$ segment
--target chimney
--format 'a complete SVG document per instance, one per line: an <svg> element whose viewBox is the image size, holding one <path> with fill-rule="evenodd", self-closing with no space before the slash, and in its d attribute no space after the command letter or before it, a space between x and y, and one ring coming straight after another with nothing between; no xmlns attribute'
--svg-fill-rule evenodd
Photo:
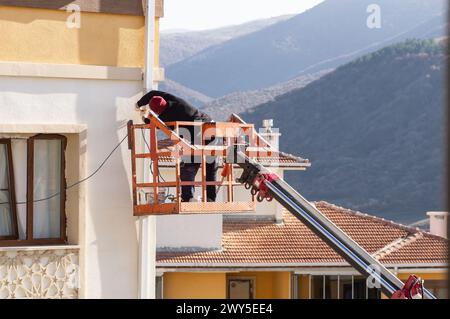
<svg viewBox="0 0 450 319"><path fill-rule="evenodd" d="M273 119L265 119L262 124L262 128L259 129L259 133L262 138L272 146L274 150L279 151L279 140L281 135L278 128L276 129L273 127L274 123ZM265 203L264 210L268 212L272 212L277 224L283 224L283 214L284 210L282 206L277 201L273 201L272 203ZM280 169L275 172L283 179L284 170Z"/></svg>
<svg viewBox="0 0 450 319"><path fill-rule="evenodd" d="M447 225L449 212L428 212L427 215L429 216L430 220L430 232L435 235L442 237L447 238Z"/></svg>
<svg viewBox="0 0 450 319"><path fill-rule="evenodd" d="M281 134L280 132L279 134L279 129L274 129L273 126L273 119L265 119L267 120L263 120L263 127L264 128L260 129L260 134L274 149L279 150L279 141Z"/></svg>

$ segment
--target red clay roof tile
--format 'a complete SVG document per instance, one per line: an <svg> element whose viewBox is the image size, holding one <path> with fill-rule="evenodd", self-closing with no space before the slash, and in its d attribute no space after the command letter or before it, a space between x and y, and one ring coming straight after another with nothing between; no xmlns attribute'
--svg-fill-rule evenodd
<svg viewBox="0 0 450 319"><path fill-rule="evenodd" d="M239 264L294 264L299 266L306 264L344 263L343 259L309 229L289 213L284 212L284 223L280 225L271 221L253 220L225 220L223 224L223 249L219 251L191 252L157 252L158 267L180 264L213 267L216 265L232 267ZM367 215L324 202L318 202L314 204L331 220L370 253L380 259L383 263L391 264L448 263L448 258L447 248L448 240L379 218Z"/></svg>

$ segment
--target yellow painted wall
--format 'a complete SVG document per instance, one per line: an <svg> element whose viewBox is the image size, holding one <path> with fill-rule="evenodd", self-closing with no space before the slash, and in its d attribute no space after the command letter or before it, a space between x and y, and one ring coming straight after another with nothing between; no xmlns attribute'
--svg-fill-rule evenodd
<svg viewBox="0 0 450 319"><path fill-rule="evenodd" d="M164 299L196 299L200 298L215 299L222 299L227 297L227 273L200 273L195 272L191 273L164 273ZM286 299L290 298L290 272L240 272L238 273L230 273L229 276L236 277L250 277L255 279L255 299Z"/></svg>
<svg viewBox="0 0 450 319"><path fill-rule="evenodd" d="M292 296L290 296L291 286L290 281L291 283L291 273L289 272L275 272L273 278L274 289L273 292L273 298L276 299L288 299Z"/></svg>
<svg viewBox="0 0 450 319"><path fill-rule="evenodd" d="M144 35L145 24L144 17L96 13L81 12L81 29L68 29L66 23L69 13L59 10L53 10L0 6L0 61L13 61L43 63L95 65L130 67L142 67L144 62ZM159 31L154 45L159 47ZM154 57L156 63L159 57Z"/></svg>
<svg viewBox="0 0 450 319"><path fill-rule="evenodd" d="M445 273L414 273L421 278L426 281L429 280L447 280L447 274ZM403 274L403 273L397 275L400 280L405 281L409 278L410 274Z"/></svg>
<svg viewBox="0 0 450 319"><path fill-rule="evenodd" d="M299 276L298 277L298 299L309 299L309 293L310 287L309 289L310 281L309 275L301 275Z"/></svg>
<svg viewBox="0 0 450 319"><path fill-rule="evenodd" d="M164 287L163 291L164 299L226 299L226 273L164 273L163 282Z"/></svg>
<svg viewBox="0 0 450 319"><path fill-rule="evenodd" d="M233 276L252 277L256 278L255 279L255 299L269 299L273 298L273 273L269 272L241 272L237 273L230 274Z"/></svg>

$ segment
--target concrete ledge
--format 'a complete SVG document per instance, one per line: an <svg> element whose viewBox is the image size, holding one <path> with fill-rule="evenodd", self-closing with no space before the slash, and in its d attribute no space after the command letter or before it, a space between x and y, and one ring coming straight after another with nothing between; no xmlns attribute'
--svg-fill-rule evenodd
<svg viewBox="0 0 450 319"><path fill-rule="evenodd" d="M56 78L77 79L110 80L135 81L142 81L143 77L143 73L141 68L134 68L118 67L104 66L82 65L58 64L31 63L21 62L0 62L0 76L34 77Z"/></svg>
<svg viewBox="0 0 450 319"><path fill-rule="evenodd" d="M67 250L79 250L81 246L75 245L61 245L57 246L29 246L19 247L21 246L15 247L0 247L0 252L5 252L26 251L46 251Z"/></svg>
<svg viewBox="0 0 450 319"><path fill-rule="evenodd" d="M21 124L13 123L15 124L4 123L0 123L0 133L7 134L5 133L16 134L37 134L41 133L54 134L78 134L87 130L87 125L81 124L45 124L47 123L39 124Z"/></svg>

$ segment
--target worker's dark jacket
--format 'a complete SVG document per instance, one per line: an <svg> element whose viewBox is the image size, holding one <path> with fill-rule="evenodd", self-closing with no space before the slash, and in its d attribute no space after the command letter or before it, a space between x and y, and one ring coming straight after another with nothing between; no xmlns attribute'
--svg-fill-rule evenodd
<svg viewBox="0 0 450 319"><path fill-rule="evenodd" d="M200 111L183 99L162 91L153 90L148 93L137 102L138 106L144 106L149 104L151 99L155 96L162 96L168 103L167 108L158 116L164 123L180 121L191 122L199 121L204 122L212 122L212 118L208 115ZM189 129L192 144L193 143L199 143L200 127L195 127L191 126L187 127L180 126L180 128ZM179 134L182 135L182 129Z"/></svg>
<svg viewBox="0 0 450 319"><path fill-rule="evenodd" d="M151 99L155 96L160 96L164 98L169 104L165 111L158 117L164 122L185 121L190 122L197 121L208 122L212 121L211 117L206 114L201 112L183 99L175 96L166 92L153 90L148 93L139 100L137 104L141 107L149 104Z"/></svg>

